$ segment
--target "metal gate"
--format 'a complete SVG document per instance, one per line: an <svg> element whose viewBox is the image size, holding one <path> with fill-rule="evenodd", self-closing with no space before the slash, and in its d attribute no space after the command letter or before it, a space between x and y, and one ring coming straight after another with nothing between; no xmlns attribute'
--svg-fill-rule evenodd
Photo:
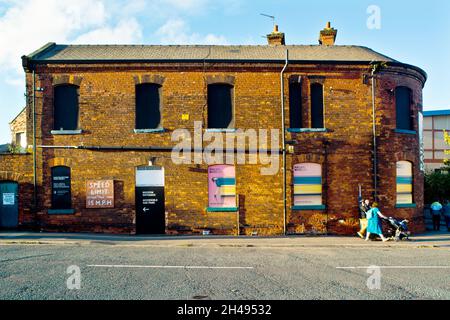
<svg viewBox="0 0 450 320"><path fill-rule="evenodd" d="M16 228L18 225L18 184L15 182L0 182L0 228Z"/></svg>

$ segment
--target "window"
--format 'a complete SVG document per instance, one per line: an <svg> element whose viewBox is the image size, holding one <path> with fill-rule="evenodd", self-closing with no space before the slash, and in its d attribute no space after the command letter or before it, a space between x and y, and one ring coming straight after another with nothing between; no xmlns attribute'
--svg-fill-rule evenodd
<svg viewBox="0 0 450 320"><path fill-rule="evenodd" d="M324 128L324 102L323 87L320 83L315 83L311 85L311 128Z"/></svg>
<svg viewBox="0 0 450 320"><path fill-rule="evenodd" d="M19 132L15 134L15 145L25 149L27 146L26 136L24 132Z"/></svg>
<svg viewBox="0 0 450 320"><path fill-rule="evenodd" d="M294 171L293 175L294 183L294 208L300 208L304 207L321 209L323 207L322 202L322 167L320 164L312 163L302 163L294 165Z"/></svg>
<svg viewBox="0 0 450 320"><path fill-rule="evenodd" d="M212 84L208 86L208 128L213 129L229 129L234 127L233 110L233 86L226 84Z"/></svg>
<svg viewBox="0 0 450 320"><path fill-rule="evenodd" d="M236 204L236 188L235 167L230 165L216 165L208 167L208 175L209 211L237 211Z"/></svg>
<svg viewBox="0 0 450 320"><path fill-rule="evenodd" d="M71 168L64 166L59 166L51 168L52 180L52 209L70 209L72 204L71 203Z"/></svg>
<svg viewBox="0 0 450 320"><path fill-rule="evenodd" d="M411 97L411 90L406 87L397 87L395 91L396 107L396 125L397 129L402 130L407 130L414 131L412 112L411 107L412 98Z"/></svg>
<svg viewBox="0 0 450 320"><path fill-rule="evenodd" d="M156 129L160 128L161 122L161 111L160 94L161 86L157 84L141 84L136 86L136 129Z"/></svg>
<svg viewBox="0 0 450 320"><path fill-rule="evenodd" d="M301 85L301 81L299 77L295 77L296 82L292 81L289 84L289 108L290 124L290 128L302 128L302 102Z"/></svg>
<svg viewBox="0 0 450 320"><path fill-rule="evenodd" d="M77 130L78 128L79 107L78 94L78 87L73 85L63 85L54 87L54 130Z"/></svg>
<svg viewBox="0 0 450 320"><path fill-rule="evenodd" d="M397 205L413 204L413 178L412 163L407 161L400 161L396 163L397 173Z"/></svg>

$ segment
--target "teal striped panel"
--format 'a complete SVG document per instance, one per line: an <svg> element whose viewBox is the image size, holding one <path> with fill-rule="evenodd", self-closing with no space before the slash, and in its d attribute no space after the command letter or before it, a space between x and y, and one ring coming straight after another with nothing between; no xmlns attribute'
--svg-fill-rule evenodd
<svg viewBox="0 0 450 320"><path fill-rule="evenodd" d="M216 183L217 186L219 187L227 185L228 186L232 185L236 185L236 179L234 178L217 178Z"/></svg>
<svg viewBox="0 0 450 320"><path fill-rule="evenodd" d="M307 184L308 185L321 185L322 183L322 178L320 177L294 177L294 184L297 185Z"/></svg>
<svg viewBox="0 0 450 320"><path fill-rule="evenodd" d="M412 184L413 180L412 177L397 177L397 184Z"/></svg>

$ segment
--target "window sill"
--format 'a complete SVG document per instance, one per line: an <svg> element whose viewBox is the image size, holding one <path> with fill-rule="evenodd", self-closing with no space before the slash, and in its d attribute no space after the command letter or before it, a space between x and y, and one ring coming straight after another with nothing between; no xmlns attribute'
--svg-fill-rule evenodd
<svg viewBox="0 0 450 320"><path fill-rule="evenodd" d="M324 205L312 205L308 206L294 206L290 209L299 211L310 210L326 210L326 206Z"/></svg>
<svg viewBox="0 0 450 320"><path fill-rule="evenodd" d="M293 133L300 133L317 132L328 132L328 129L324 128L288 128L287 131Z"/></svg>
<svg viewBox="0 0 450 320"><path fill-rule="evenodd" d="M163 128L159 128L155 129L134 129L134 133L138 134L151 133L164 133L166 130Z"/></svg>
<svg viewBox="0 0 450 320"><path fill-rule="evenodd" d="M219 129L209 128L205 130L207 131L205 132L213 132L211 133L217 132L219 133L224 132L228 132L232 133L237 131L237 129Z"/></svg>
<svg viewBox="0 0 450 320"><path fill-rule="evenodd" d="M52 130L51 133L53 135L78 135L83 133L84 132L80 129L78 130Z"/></svg>
<svg viewBox="0 0 450 320"><path fill-rule="evenodd" d="M417 133L416 131L412 130L398 129L393 130L395 131L395 133L403 134L416 135Z"/></svg>
<svg viewBox="0 0 450 320"><path fill-rule="evenodd" d="M224 208L219 208L209 207L205 210L207 210L207 212L235 212L239 211L239 209L238 207Z"/></svg>
<svg viewBox="0 0 450 320"><path fill-rule="evenodd" d="M395 208L415 208L418 206L414 203L410 204L397 204L396 203Z"/></svg>
<svg viewBox="0 0 450 320"><path fill-rule="evenodd" d="M75 214L75 210L73 209L49 209L48 212L49 215L71 215Z"/></svg>

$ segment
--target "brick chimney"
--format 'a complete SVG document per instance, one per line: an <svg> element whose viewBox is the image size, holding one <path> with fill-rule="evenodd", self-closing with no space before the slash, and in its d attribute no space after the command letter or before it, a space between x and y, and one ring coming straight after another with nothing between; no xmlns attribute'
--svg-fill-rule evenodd
<svg viewBox="0 0 450 320"><path fill-rule="evenodd" d="M331 24L332 23L328 22L325 28L326 29L321 30L320 33L319 44L322 45L329 46L333 46L335 43L336 38L337 34L337 29L331 28Z"/></svg>
<svg viewBox="0 0 450 320"><path fill-rule="evenodd" d="M272 33L267 35L268 44L271 46L274 46L285 45L285 34L278 31L278 25L275 25Z"/></svg>

